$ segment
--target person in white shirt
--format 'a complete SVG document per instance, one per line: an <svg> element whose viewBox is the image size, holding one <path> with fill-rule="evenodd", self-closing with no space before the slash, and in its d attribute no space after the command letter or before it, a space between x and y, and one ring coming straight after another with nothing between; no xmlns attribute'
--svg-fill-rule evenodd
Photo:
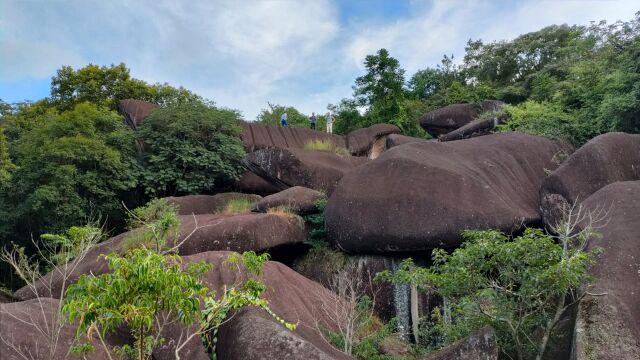
<svg viewBox="0 0 640 360"><path fill-rule="evenodd" d="M334 119L332 114L330 113L332 112L328 112L326 118L326 123L327 133L332 133L333 131L333 123Z"/></svg>

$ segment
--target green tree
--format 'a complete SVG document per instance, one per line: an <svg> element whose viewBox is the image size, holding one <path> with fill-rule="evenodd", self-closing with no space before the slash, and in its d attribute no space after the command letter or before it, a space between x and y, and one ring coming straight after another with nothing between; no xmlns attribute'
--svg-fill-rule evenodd
<svg viewBox="0 0 640 360"><path fill-rule="evenodd" d="M328 109L332 112L334 119L333 132L341 135L345 135L354 130L368 126L366 118L359 112L356 100L352 99L344 98L337 104L329 104Z"/></svg>
<svg viewBox="0 0 640 360"><path fill-rule="evenodd" d="M0 188L10 179L10 174L15 168L10 158L8 144L6 138L4 134L4 128L0 126Z"/></svg>
<svg viewBox="0 0 640 360"><path fill-rule="evenodd" d="M71 109L77 104L83 102L89 102L115 110L118 100L129 98L144 100L164 105L176 104L191 101L204 102L204 99L184 88L175 88L167 84L149 84L143 81L131 77L130 72L124 63L118 65L102 66L91 64L77 70L69 66L63 66L51 80L51 102L58 110L63 111Z"/></svg>
<svg viewBox="0 0 640 360"><path fill-rule="evenodd" d="M585 296L577 291L588 280L587 269L592 260L592 253L583 251L587 240L596 234L591 227L586 227L581 231L575 231L577 222L572 225L562 225L557 228L559 236L555 239L539 230L529 229L522 235L513 239L497 231L464 231L464 245L449 254L442 249L433 251L433 266L426 268L416 267L411 259L404 261L397 272L381 272L380 277L397 283L410 284L424 290L434 290L444 298L444 307L435 313L436 325L431 330L449 343L467 335L489 324L497 330L500 349L510 356L520 359L541 359L545 353L552 333L565 311ZM576 220L576 214L566 219Z"/></svg>
<svg viewBox="0 0 640 360"><path fill-rule="evenodd" d="M15 233L19 238L28 239L31 233L36 237L45 232L61 232L75 224L100 216L111 225L119 224L123 219L121 199L126 199L128 192L135 184L131 171L131 160L133 156L133 135L115 112L99 108L94 105L85 103L77 105L73 110L60 114L47 112L40 125L28 131L14 143L16 169L9 185L8 202L12 208L11 217Z"/></svg>
<svg viewBox="0 0 640 360"><path fill-rule="evenodd" d="M164 196L201 193L213 190L215 185L236 178L241 170L240 160L244 157L244 150L241 138L242 129L239 125L239 114L235 111L213 108L197 102L190 102L183 104L160 108L151 113L139 129L137 135L144 144L144 151L141 158L140 181L146 193L153 196Z"/></svg>
<svg viewBox="0 0 640 360"><path fill-rule="evenodd" d="M366 69L366 74L355 79L354 96L357 101L358 105L367 107L367 116L369 119L369 125L375 123L388 122L397 117L400 112L400 104L404 97L404 75L405 71L400 67L398 60L390 56L386 49L381 49L374 55L370 55L366 56L364 64Z"/></svg>

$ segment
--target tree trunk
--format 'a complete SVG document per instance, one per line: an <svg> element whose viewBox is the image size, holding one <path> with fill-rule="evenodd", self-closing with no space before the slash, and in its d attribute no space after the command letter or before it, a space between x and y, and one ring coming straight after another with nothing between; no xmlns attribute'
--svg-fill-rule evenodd
<svg viewBox="0 0 640 360"><path fill-rule="evenodd" d="M410 309L411 315L412 331L414 336L414 340L417 345L419 342L419 337L418 333L419 329L419 316L418 297L418 293L416 285L411 285L410 290Z"/></svg>

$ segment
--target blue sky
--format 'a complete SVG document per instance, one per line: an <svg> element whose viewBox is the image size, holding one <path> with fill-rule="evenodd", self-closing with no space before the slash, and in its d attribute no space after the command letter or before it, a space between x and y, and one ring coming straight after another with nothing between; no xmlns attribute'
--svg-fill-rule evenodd
<svg viewBox="0 0 640 360"><path fill-rule="evenodd" d="M438 64L443 54L463 55L464 44L470 38L488 41L509 39L551 24L584 24L599 20L629 20L640 7L638 1L590 0L475 1L331 0L231 0L1 0L0 5L0 98L6 101L35 100L48 95L51 76L63 65L78 67L91 63L102 65L126 63L134 77L151 82L163 82L183 86L215 101L218 105L239 109L247 119L253 119L268 102L294 106L305 112L323 112L329 104L351 95L353 80L364 72L362 62L365 56L384 46L398 59L409 75L417 70Z"/></svg>

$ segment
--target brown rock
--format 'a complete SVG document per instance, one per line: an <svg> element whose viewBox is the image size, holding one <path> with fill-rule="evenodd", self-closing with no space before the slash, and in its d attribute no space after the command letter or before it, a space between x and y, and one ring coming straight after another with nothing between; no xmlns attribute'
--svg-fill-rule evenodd
<svg viewBox="0 0 640 360"><path fill-rule="evenodd" d="M219 333L218 359L231 360L294 359L327 360L339 358L347 358L338 355L334 357L318 348L310 342L290 331L272 319L266 311L254 308L244 308L235 315L228 323L224 325Z"/></svg>
<svg viewBox="0 0 640 360"><path fill-rule="evenodd" d="M601 224L595 224L601 236L590 239L588 249L600 248L604 251L598 255L589 272L596 279L588 291L593 294L607 294L600 296L588 296L580 303L576 327L574 355L577 360L600 359L640 359L640 237L640 181L629 181L609 184L596 192L582 203L583 210L592 212L604 209L609 211L606 219Z"/></svg>
<svg viewBox="0 0 640 360"><path fill-rule="evenodd" d="M640 135L636 134L614 133L607 133L594 138L573 153L552 173L544 180L541 190L541 199L544 222L549 226L554 226L558 221L562 208L584 200L601 188L616 181L640 180Z"/></svg>
<svg viewBox="0 0 640 360"><path fill-rule="evenodd" d="M545 169L555 169L552 157L564 148L558 143L544 138L517 133L501 133L459 141L442 143L426 142L411 143L390 149L379 158L355 169L344 176L329 199L325 214L328 239L345 251L353 253L381 253L424 250L440 247L451 247L460 245L462 231L466 229L499 229L508 233L539 221L539 189L545 175Z"/></svg>
<svg viewBox="0 0 640 360"><path fill-rule="evenodd" d="M317 324L335 331L335 323L323 314L323 306L328 305L328 301L342 301L319 284L303 277L281 263L270 261L265 264L261 279L267 288L264 296L273 312L288 322L298 324L296 330L291 332L269 315L261 310L247 309L240 311L233 319L222 326L219 333L217 354L221 360L226 359L344 359L349 359L329 344L320 334ZM193 262L204 261L213 265L213 269L205 275L203 281L210 289L220 293L223 287L241 283L245 276L224 263L229 252L207 252L183 258L185 262ZM200 359L204 352L200 340L196 339L188 345L191 358ZM153 353L157 360L173 359L172 341L168 341L166 346L160 351ZM175 328L164 336L168 339L178 339L180 330Z"/></svg>
<svg viewBox="0 0 640 360"><path fill-rule="evenodd" d="M302 149L309 142L319 140L332 142L338 147L345 147L345 141L341 136L304 128L284 128L277 126L266 125L258 122L241 122L244 131L243 136L244 147L247 152L253 152L257 150L269 148L298 149Z"/></svg>
<svg viewBox="0 0 640 360"><path fill-rule="evenodd" d="M386 148L389 149L398 146L410 143L428 141L425 139L412 137L403 135L395 134L391 134L386 137Z"/></svg>
<svg viewBox="0 0 640 360"><path fill-rule="evenodd" d="M434 137L448 133L465 125L475 119L483 112L497 110L505 104L503 102L494 100L487 100L477 104L466 104L468 103L450 105L427 113L421 118L420 123L423 128Z"/></svg>
<svg viewBox="0 0 640 360"><path fill-rule="evenodd" d="M292 212L299 215L304 215L318 211L317 210L315 202L324 196L321 192L300 186L295 186L264 198L256 202L256 203L252 210L256 212L266 212L268 209L281 207L286 208Z"/></svg>
<svg viewBox="0 0 640 360"><path fill-rule="evenodd" d="M498 360L498 351L495 332L491 327L485 327L477 332L457 342L426 356L423 360Z"/></svg>
<svg viewBox="0 0 640 360"><path fill-rule="evenodd" d="M247 155L244 162L245 166L250 170L275 186L284 189L295 186L302 186L330 194L344 174L348 173L358 166L368 161L365 157L340 156L331 152L296 149L273 149L260 150Z"/></svg>
<svg viewBox="0 0 640 360"><path fill-rule="evenodd" d="M282 190L266 181L252 172L250 171L245 171L238 180L233 183L232 188L243 193L256 194L263 196L270 195L278 192Z"/></svg>
<svg viewBox="0 0 640 360"><path fill-rule="evenodd" d="M442 135L437 139L440 141L448 141L459 140L488 134L499 124L503 123L508 118L505 116L494 116L494 117L482 119L476 119L452 131Z"/></svg>
<svg viewBox="0 0 640 360"><path fill-rule="evenodd" d="M245 199L250 201L253 203L258 202L262 197L258 195L230 192L211 195L192 195L176 197L166 197L167 202L177 206L179 215L189 215L193 214L197 215L202 214L212 214L224 209L228 202L235 199Z"/></svg>
<svg viewBox="0 0 640 360"><path fill-rule="evenodd" d="M181 232L175 244L180 244L179 249L180 255L191 255L201 252L218 250L245 251L262 251L276 247L302 243L306 236L306 228L301 218L269 214L248 213L233 216L213 215L180 216L181 222ZM109 266L101 255L116 251L121 252L137 246L136 229L114 237L94 247L80 263L70 277L70 282L74 282L82 274L92 273L96 275L106 273ZM60 274L53 272L48 274L38 286L39 292L55 298L59 298L62 282ZM24 287L15 292L15 297L22 300L31 299L34 295L30 288ZM47 288L46 283L52 283L51 294Z"/></svg>
<svg viewBox="0 0 640 360"><path fill-rule="evenodd" d="M75 327L67 322L63 315L58 315L59 300L48 298L41 298L27 301L7 304L0 304L0 359L7 360L40 359L62 360L71 358L68 354L71 347L75 345ZM108 347L119 346L129 343L131 339L125 335L116 333L107 335L104 340ZM96 338L92 343L95 349L90 355L91 360L105 360L109 359L107 352ZM112 353L113 359L121 359ZM51 337L45 335L51 333Z"/></svg>
<svg viewBox="0 0 640 360"><path fill-rule="evenodd" d="M365 128L358 129L349 133L346 137L346 141L347 147L351 154L357 156L367 156L371 158L375 158L386 149L386 141L377 141L384 137L391 134L400 134L400 130L397 126L389 124L376 124Z"/></svg>
<svg viewBox="0 0 640 360"><path fill-rule="evenodd" d="M130 99L126 99L124 100L120 100L118 104L118 108L120 112L123 116L126 124L135 130L143 121L147 117L148 117L153 110L159 107L158 105L150 102L140 100Z"/></svg>

